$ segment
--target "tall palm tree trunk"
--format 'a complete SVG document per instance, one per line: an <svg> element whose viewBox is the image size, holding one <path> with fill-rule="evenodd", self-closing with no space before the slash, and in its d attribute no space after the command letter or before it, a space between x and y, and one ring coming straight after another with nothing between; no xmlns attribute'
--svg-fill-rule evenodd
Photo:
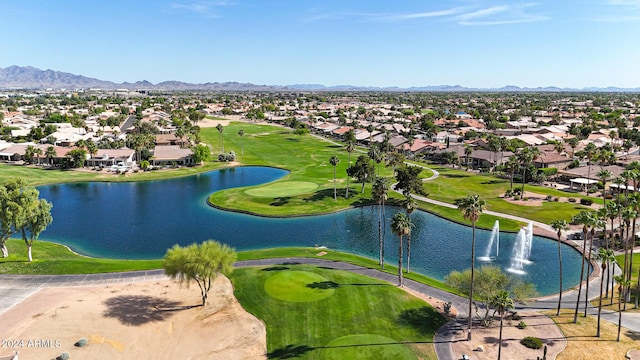
<svg viewBox="0 0 640 360"><path fill-rule="evenodd" d="M407 236L407 263L406 272L409 273L410 273L410 268L411 250L411 234L410 232Z"/></svg>
<svg viewBox="0 0 640 360"><path fill-rule="evenodd" d="M498 360L502 359L501 358L502 339L503 337L503 317L504 317L503 313L501 313L500 318L500 322L499 339L498 356Z"/></svg>
<svg viewBox="0 0 640 360"><path fill-rule="evenodd" d="M378 208L378 225L379 247L379 262L381 266L381 270L384 270L384 251L383 247L382 228L382 207L381 203L379 203Z"/></svg>
<svg viewBox="0 0 640 360"><path fill-rule="evenodd" d="M606 269L607 265L606 266L606 261L602 261L602 263L603 271L601 275L600 286L600 291L598 308L597 323L597 328L596 337L600 337L601 335L600 326L601 316L603 292L604 275L605 277L604 270Z"/></svg>
<svg viewBox="0 0 640 360"><path fill-rule="evenodd" d="M591 231L591 235L590 237L588 254L587 258L586 265L587 272L585 280L586 282L585 294L584 313L584 317L588 316L587 315L587 308L589 301L589 274L588 270L590 269L591 261L591 255L592 249L593 239L595 235L595 227L592 227Z"/></svg>
<svg viewBox="0 0 640 360"><path fill-rule="evenodd" d="M470 341L472 340L472 332L471 334L473 316L472 313L474 282L475 248L475 220L472 224L472 244L471 255L472 259L471 260L471 279L469 300L468 311L468 336L467 340Z"/></svg>
<svg viewBox="0 0 640 360"><path fill-rule="evenodd" d="M402 239L403 239L402 235L399 236L398 261L398 286L402 287L403 285L402 265L403 261L403 248Z"/></svg>
<svg viewBox="0 0 640 360"><path fill-rule="evenodd" d="M561 246L560 231L558 231L558 248L559 270L559 294L556 316L559 316L560 312L562 299L563 285L563 267L561 251Z"/></svg>
<svg viewBox="0 0 640 360"><path fill-rule="evenodd" d="M580 278L579 286L574 315L573 323L577 325L577 319L579 308L580 302L580 298L582 291L582 285L584 277L584 273L585 261L586 252L587 234L586 227L584 227L583 230L583 238L584 240L582 254L582 260Z"/></svg>

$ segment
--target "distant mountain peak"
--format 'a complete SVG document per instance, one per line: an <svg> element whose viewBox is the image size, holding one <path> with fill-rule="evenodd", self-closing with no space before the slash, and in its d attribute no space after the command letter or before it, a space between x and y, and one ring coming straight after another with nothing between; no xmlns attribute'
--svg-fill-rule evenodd
<svg viewBox="0 0 640 360"><path fill-rule="evenodd" d="M30 66L21 66L14 65L4 68L0 68L0 89L74 89L79 88L86 89L93 88L109 90L115 89L181 91L195 90L208 91L280 91L285 90L296 91L383 91L396 92L400 91L421 92L573 92L581 91L590 92L640 92L640 88L594 87L580 89L570 88L563 88L552 86L532 88L509 85L499 88L469 88L458 85L443 85L402 88L397 86L383 87L345 85L327 86L320 84L298 84L281 86L275 85L257 85L248 83L228 82L209 82L201 84L188 83L176 80L166 81L154 84L146 80L141 81L118 83L48 69L43 70Z"/></svg>

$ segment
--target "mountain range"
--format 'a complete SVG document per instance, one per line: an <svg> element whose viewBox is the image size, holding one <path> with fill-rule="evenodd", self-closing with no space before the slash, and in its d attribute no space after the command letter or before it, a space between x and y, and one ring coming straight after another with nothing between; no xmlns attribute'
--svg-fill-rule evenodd
<svg viewBox="0 0 640 360"><path fill-rule="evenodd" d="M111 90L116 89L147 90L182 91L192 90L215 91L284 91L288 90L309 91L378 91L401 92L548 92L640 92L640 88L593 87L578 89L574 88L542 87L533 88L510 85L499 88L469 88L456 85L445 85L402 88L398 87L376 87L347 85L329 86L317 84L269 85L257 85L249 83L227 82L210 82L198 84L175 81L166 81L155 84L145 80L132 83L127 82L119 83L97 79L65 72L50 70L43 70L29 66L14 66L0 68L0 89L100 89Z"/></svg>

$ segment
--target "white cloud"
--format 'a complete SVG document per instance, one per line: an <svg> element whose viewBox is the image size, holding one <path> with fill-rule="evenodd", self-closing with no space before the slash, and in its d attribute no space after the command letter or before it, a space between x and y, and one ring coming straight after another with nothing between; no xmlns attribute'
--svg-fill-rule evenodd
<svg viewBox="0 0 640 360"><path fill-rule="evenodd" d="M532 3L523 4L497 5L484 8L470 7L455 7L446 9L429 11L390 14L378 13L315 13L311 16L302 19L306 22L329 20L356 19L364 21L392 22L407 21L414 21L430 19L439 19L447 21L452 21L460 25L469 26L479 26L512 24L543 21L550 19L546 15L531 13L526 10L537 5ZM609 0L612 1L625 1L623 0Z"/></svg>
<svg viewBox="0 0 640 360"><path fill-rule="evenodd" d="M608 0L606 3L609 5L619 6L628 7L640 8L640 0Z"/></svg>
<svg viewBox="0 0 640 360"><path fill-rule="evenodd" d="M525 10L537 4L530 4L510 5L499 5L460 14L452 18L456 22L461 25L470 26L478 26L499 25L524 23L544 21L550 19L546 15L530 13Z"/></svg>
<svg viewBox="0 0 640 360"><path fill-rule="evenodd" d="M453 15L459 13L464 10L461 8L452 8L450 9L440 10L425 12L420 12L400 14L382 15L376 15L372 16L380 20L393 21L414 19L429 18L441 17Z"/></svg>
<svg viewBox="0 0 640 360"><path fill-rule="evenodd" d="M229 1L219 0L221 1L202 1L186 2L172 3L168 6L174 10L190 12L209 17L220 17L220 15L214 11L216 8L233 5L233 2Z"/></svg>
<svg viewBox="0 0 640 360"><path fill-rule="evenodd" d="M592 21L599 22L617 23L632 22L640 22L640 0L606 0L604 4L609 5L609 11L606 11L606 14L602 14L598 17L592 19Z"/></svg>

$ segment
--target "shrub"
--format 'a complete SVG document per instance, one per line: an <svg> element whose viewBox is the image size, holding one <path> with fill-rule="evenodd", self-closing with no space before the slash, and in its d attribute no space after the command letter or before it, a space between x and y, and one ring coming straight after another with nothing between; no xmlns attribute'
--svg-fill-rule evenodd
<svg viewBox="0 0 640 360"><path fill-rule="evenodd" d="M613 199L613 195L611 194L607 194L606 193L605 198L609 200Z"/></svg>
<svg viewBox="0 0 640 360"><path fill-rule="evenodd" d="M576 199L574 198L568 198L568 202L573 203L577 202L576 201Z"/></svg>
<svg viewBox="0 0 640 360"><path fill-rule="evenodd" d="M554 203L555 202L558 202L560 200L558 199L560 198L557 197L553 198Z"/></svg>
<svg viewBox="0 0 640 360"><path fill-rule="evenodd" d="M520 343L528 348L534 349L538 349L542 348L542 342L539 338L530 336L523 338L520 342Z"/></svg>
<svg viewBox="0 0 640 360"><path fill-rule="evenodd" d="M520 329L523 329L527 327L526 323L524 321L520 321L518 325L516 327Z"/></svg>
<svg viewBox="0 0 640 360"><path fill-rule="evenodd" d="M222 162L231 161L235 161L236 157L236 155L234 151L230 151L229 153L220 153L218 156L218 161Z"/></svg>
<svg viewBox="0 0 640 360"><path fill-rule="evenodd" d="M547 195L546 198L547 201L551 201L552 200L552 196L551 195Z"/></svg>
<svg viewBox="0 0 640 360"><path fill-rule="evenodd" d="M73 345L77 347L82 347L86 346L88 341L87 340L86 338L82 338L78 341Z"/></svg>
<svg viewBox="0 0 640 360"><path fill-rule="evenodd" d="M592 205L593 201L592 199L582 198L580 200L580 204L583 205L588 206Z"/></svg>
<svg viewBox="0 0 640 360"><path fill-rule="evenodd" d="M514 198L514 200L520 200L520 196L518 195L516 195L512 198Z"/></svg>
<svg viewBox="0 0 640 360"><path fill-rule="evenodd" d="M528 201L530 199L528 197L524 197L523 199L524 201Z"/></svg>
<svg viewBox="0 0 640 360"><path fill-rule="evenodd" d="M68 352L63 352L63 353L55 358L57 360L67 360L71 357L70 356Z"/></svg>
<svg viewBox="0 0 640 360"><path fill-rule="evenodd" d="M541 168L537 170L539 171L538 172L543 174L547 176L545 177L550 177L556 175L558 171L558 169L556 168Z"/></svg>

